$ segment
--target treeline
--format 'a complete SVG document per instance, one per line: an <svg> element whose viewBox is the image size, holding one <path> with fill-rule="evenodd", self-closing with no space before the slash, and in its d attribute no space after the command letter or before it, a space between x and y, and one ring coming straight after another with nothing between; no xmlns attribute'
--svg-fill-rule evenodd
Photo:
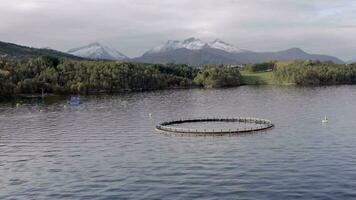
<svg viewBox="0 0 356 200"><path fill-rule="evenodd" d="M54 57L45 56L35 59L25 60L11 60L0 57L0 95L8 95L24 93L83 93L112 92L146 90L153 90L169 88L198 86L211 87L221 87L239 85L240 75L238 70L231 70L221 66L212 66L202 69L197 68L185 65L169 64L165 65L157 64L143 64L122 62L106 61L77 61L66 59L58 59Z"/></svg>
<svg viewBox="0 0 356 200"><path fill-rule="evenodd" d="M335 64L330 62L308 61L295 61L297 62L285 63L276 63L275 68L274 66L273 76L276 82L276 83L283 84L308 85L324 85L347 84L356 84L356 64L347 65L341 64Z"/></svg>
<svg viewBox="0 0 356 200"><path fill-rule="evenodd" d="M216 66L212 65L214 66L207 66L202 69L198 74L194 80L196 84L197 84L206 88L213 88L228 87L240 85L242 84L242 80L240 72L238 68L232 68L221 66Z"/></svg>
<svg viewBox="0 0 356 200"><path fill-rule="evenodd" d="M59 59L54 57L44 56L36 59L22 60L16 60L0 57L0 95L11 95L25 93L80 93L84 94L88 93L109 92L136 91L155 90L159 89L195 87L216 88L242 85L243 83L239 68L212 65L201 68L192 67L187 65L169 64L148 64L106 61L79 61L67 59ZM270 62L251 65L247 65L244 69L253 72L269 71L273 70L271 78L275 84L314 85L351 84L356 84L356 64L346 65L340 65L326 62L310 61L297 61L293 62Z"/></svg>
<svg viewBox="0 0 356 200"><path fill-rule="evenodd" d="M267 62L252 64L246 64L244 68L244 70L248 71L249 72L257 72L268 71L272 71L274 69L275 65L278 62L276 61L270 61L272 62Z"/></svg>

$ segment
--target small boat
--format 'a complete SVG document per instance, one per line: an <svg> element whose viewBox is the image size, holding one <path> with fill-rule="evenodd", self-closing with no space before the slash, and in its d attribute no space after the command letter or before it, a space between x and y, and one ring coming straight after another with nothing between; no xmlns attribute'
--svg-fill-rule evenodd
<svg viewBox="0 0 356 200"><path fill-rule="evenodd" d="M322 123L324 124L328 123L328 119L327 116L324 116L324 119L322 119Z"/></svg>
<svg viewBox="0 0 356 200"><path fill-rule="evenodd" d="M74 105L78 105L82 104L82 103L79 97L71 97L70 100L67 101L68 104L72 105L76 106Z"/></svg>

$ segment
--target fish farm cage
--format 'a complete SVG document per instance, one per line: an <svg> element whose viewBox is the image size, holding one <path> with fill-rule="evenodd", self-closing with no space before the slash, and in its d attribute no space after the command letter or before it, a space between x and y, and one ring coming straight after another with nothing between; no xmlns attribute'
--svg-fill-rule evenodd
<svg viewBox="0 0 356 200"><path fill-rule="evenodd" d="M186 119L182 119L173 121L169 121L163 122L156 126L156 130L163 134L175 136L213 136L234 135L250 133L258 132L267 130L272 128L275 126L270 120L248 117L244 118L208 118ZM219 123L219 126L208 126L213 123ZM198 127L191 126L196 124Z"/></svg>

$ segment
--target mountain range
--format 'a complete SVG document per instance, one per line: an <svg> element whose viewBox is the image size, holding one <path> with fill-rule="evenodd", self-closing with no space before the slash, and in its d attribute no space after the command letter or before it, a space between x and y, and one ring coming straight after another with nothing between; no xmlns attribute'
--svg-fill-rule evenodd
<svg viewBox="0 0 356 200"><path fill-rule="evenodd" d="M186 64L194 66L203 66L209 64L234 64L257 63L269 61L315 60L326 61L331 61L338 64L345 63L336 57L326 55L312 54L307 53L301 49L297 48L293 48L281 51L273 52L256 52L245 49L239 48L235 46L218 39L210 42L205 42L196 38L189 38L182 41L172 40L146 51L142 56L134 58L130 58L115 49L96 42L85 46L68 50L66 53L47 48L37 48L27 47L10 43L0 42L0 55L5 55L16 58L32 58L45 55L55 56L61 58L100 60L121 60L133 62L152 63L167 63Z"/></svg>
<svg viewBox="0 0 356 200"><path fill-rule="evenodd" d="M314 54L310 54L298 48L293 48L276 52L255 52L239 48L218 39L211 42L203 42L202 40L195 38L189 38L182 41L169 41L148 51L141 56L131 59L136 62L153 63L172 63L187 64L197 66L202 66L208 64L234 64L257 63L276 60L280 61L303 60L310 60L331 61L335 63L344 63L343 61L333 56Z"/></svg>
<svg viewBox="0 0 356 200"><path fill-rule="evenodd" d="M170 40L164 44L158 46L146 52L146 54L162 53L178 49L182 49L182 48L190 50L198 50L210 48L215 49L217 49L231 53L239 53L248 51L236 47L221 40L217 39L211 42L204 42L199 39L193 37L187 39L183 41L174 40Z"/></svg>

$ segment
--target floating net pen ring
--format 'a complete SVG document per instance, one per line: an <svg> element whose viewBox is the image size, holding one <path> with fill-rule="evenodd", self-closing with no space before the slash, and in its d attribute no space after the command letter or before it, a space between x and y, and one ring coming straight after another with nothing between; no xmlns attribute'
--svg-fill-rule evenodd
<svg viewBox="0 0 356 200"><path fill-rule="evenodd" d="M248 117L244 118L205 118L189 119L185 119L170 121L163 122L156 126L156 130L164 134L181 136L188 135L202 136L217 135L232 135L237 134L257 132L262 131L273 128L274 124L269 120L249 117ZM230 128L209 129L204 126L201 128L196 129L194 128L176 127L176 125L182 125L186 123L208 123L214 122L239 123L240 127Z"/></svg>

